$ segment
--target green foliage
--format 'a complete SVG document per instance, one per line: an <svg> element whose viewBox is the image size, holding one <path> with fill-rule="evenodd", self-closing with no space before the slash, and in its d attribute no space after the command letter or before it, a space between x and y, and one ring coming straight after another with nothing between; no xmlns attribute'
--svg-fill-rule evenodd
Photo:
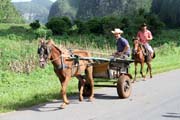
<svg viewBox="0 0 180 120"><path fill-rule="evenodd" d="M178 0L153 0L152 7L152 12L158 15L161 19L162 20L170 27L176 27L174 28L180 27L180 1Z"/></svg>
<svg viewBox="0 0 180 120"><path fill-rule="evenodd" d="M14 6L13 5L10 0L0 0L0 23L23 23L23 19L22 18L16 10Z"/></svg>
<svg viewBox="0 0 180 120"><path fill-rule="evenodd" d="M87 26L89 29L91 33L100 34L104 33L103 32L101 20L100 18L98 19L99 18L95 18L90 20L86 23L87 25Z"/></svg>
<svg viewBox="0 0 180 120"><path fill-rule="evenodd" d="M121 21L120 23L120 18L112 16L105 16L107 17L103 17L101 21L103 30L103 34L109 36L111 36L111 31L115 28L121 28L122 30Z"/></svg>
<svg viewBox="0 0 180 120"><path fill-rule="evenodd" d="M38 29L39 27L40 29L41 24L40 26L39 20L35 20L34 22L30 23L30 27L34 30Z"/></svg>
<svg viewBox="0 0 180 120"><path fill-rule="evenodd" d="M145 17L150 28L153 34L160 34L162 29L164 28L165 24L161 21L160 20L157 15L153 14L149 14L145 16Z"/></svg>
<svg viewBox="0 0 180 120"><path fill-rule="evenodd" d="M47 39L51 37L52 35L52 31L48 29L38 28L40 29L35 30L34 32L36 36L36 38L46 38Z"/></svg>
<svg viewBox="0 0 180 120"><path fill-rule="evenodd" d="M65 33L69 33L67 32L69 31L71 27L71 23L69 19L66 17L54 17L53 19L52 17L48 23L46 23L46 26L47 28L52 30L53 34L57 35L61 35Z"/></svg>
<svg viewBox="0 0 180 120"><path fill-rule="evenodd" d="M76 25L78 30L78 34L88 34L90 32L88 27L86 23L80 20L74 20L74 24Z"/></svg>
<svg viewBox="0 0 180 120"><path fill-rule="evenodd" d="M79 29L79 33L83 33L80 31L89 31L87 30L83 30L86 26L87 28L85 29L89 29L90 33L101 34L108 36L112 33L111 32L109 32L115 28L121 28L124 32L126 36L136 36L136 34L141 24L145 22L146 23L147 23L150 29L153 33L155 35L160 33L164 26L164 23L161 21L159 19L156 14L151 14L144 11L146 10L140 9L139 12L138 12L132 16L122 16L120 17L108 16L101 18L96 18L86 21L88 22L83 22L79 20L78 20L74 22L77 26Z"/></svg>

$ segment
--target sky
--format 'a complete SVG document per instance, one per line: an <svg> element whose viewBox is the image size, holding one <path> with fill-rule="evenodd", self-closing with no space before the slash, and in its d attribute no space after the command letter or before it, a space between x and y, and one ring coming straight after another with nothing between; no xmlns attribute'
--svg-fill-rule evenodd
<svg viewBox="0 0 180 120"><path fill-rule="evenodd" d="M30 1L32 0L10 0L13 2L23 2ZM55 1L57 0L50 0L54 2Z"/></svg>

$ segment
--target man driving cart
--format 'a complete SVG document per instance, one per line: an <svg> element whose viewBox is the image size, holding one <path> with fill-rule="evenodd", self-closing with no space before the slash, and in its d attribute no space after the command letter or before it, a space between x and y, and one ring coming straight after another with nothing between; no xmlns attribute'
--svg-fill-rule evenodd
<svg viewBox="0 0 180 120"><path fill-rule="evenodd" d="M113 56L116 57L123 59L128 59L126 58L130 57L130 46L128 40L124 38L121 36L123 33L123 31L121 29L117 28L115 28L114 31L111 31L113 34L116 40L117 50L114 54L113 52Z"/></svg>

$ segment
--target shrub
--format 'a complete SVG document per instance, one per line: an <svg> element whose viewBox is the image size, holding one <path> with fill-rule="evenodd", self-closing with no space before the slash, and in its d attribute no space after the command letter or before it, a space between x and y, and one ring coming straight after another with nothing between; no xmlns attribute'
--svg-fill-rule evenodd
<svg viewBox="0 0 180 120"><path fill-rule="evenodd" d="M161 33L162 29L165 25L162 21L161 22L157 15L153 14L149 14L144 17L146 18L148 25L149 25L151 30L153 34L157 34Z"/></svg>
<svg viewBox="0 0 180 120"><path fill-rule="evenodd" d="M86 23L91 33L102 34L103 33L103 29L102 25L101 20L100 18L95 18L90 20Z"/></svg>
<svg viewBox="0 0 180 120"><path fill-rule="evenodd" d="M37 29L35 32L36 38L40 38L45 37L43 38L48 38L52 36L52 31L47 29Z"/></svg>
<svg viewBox="0 0 180 120"><path fill-rule="evenodd" d="M103 30L103 34L109 35L111 34L110 30L111 31L115 28L121 28L121 26L120 19L116 17L112 16L105 16L107 17L103 17L101 21Z"/></svg>
<svg viewBox="0 0 180 120"><path fill-rule="evenodd" d="M80 34L88 34L90 32L88 27L86 23L85 25L85 22L79 20L75 20L74 23L77 27L79 35Z"/></svg>
<svg viewBox="0 0 180 120"><path fill-rule="evenodd" d="M39 27L40 29L41 24L40 26L39 20L35 20L34 22L30 23L30 27L34 30L38 29Z"/></svg>
<svg viewBox="0 0 180 120"><path fill-rule="evenodd" d="M66 33L67 34L71 27L71 23L69 19L70 18L64 17L53 17L53 19L52 17L48 23L46 23L46 26L47 28L52 30L53 34L57 35L61 35Z"/></svg>

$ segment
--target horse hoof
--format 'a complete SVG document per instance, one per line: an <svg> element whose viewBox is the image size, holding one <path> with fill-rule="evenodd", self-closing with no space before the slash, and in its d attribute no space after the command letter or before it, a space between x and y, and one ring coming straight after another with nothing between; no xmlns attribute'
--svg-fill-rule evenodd
<svg viewBox="0 0 180 120"><path fill-rule="evenodd" d="M144 78L143 81L146 81L146 78Z"/></svg>
<svg viewBox="0 0 180 120"><path fill-rule="evenodd" d="M135 83L136 81L137 80L133 80L132 83Z"/></svg>
<svg viewBox="0 0 180 120"><path fill-rule="evenodd" d="M65 109L66 105L66 103L62 103L60 107L60 109Z"/></svg>
<svg viewBox="0 0 180 120"><path fill-rule="evenodd" d="M82 102L83 101L83 97L79 97L79 101Z"/></svg>
<svg viewBox="0 0 180 120"><path fill-rule="evenodd" d="M67 105L71 103L68 101L65 102L66 106Z"/></svg>
<svg viewBox="0 0 180 120"><path fill-rule="evenodd" d="M90 102L92 102L94 98L92 97L91 97L87 100Z"/></svg>

